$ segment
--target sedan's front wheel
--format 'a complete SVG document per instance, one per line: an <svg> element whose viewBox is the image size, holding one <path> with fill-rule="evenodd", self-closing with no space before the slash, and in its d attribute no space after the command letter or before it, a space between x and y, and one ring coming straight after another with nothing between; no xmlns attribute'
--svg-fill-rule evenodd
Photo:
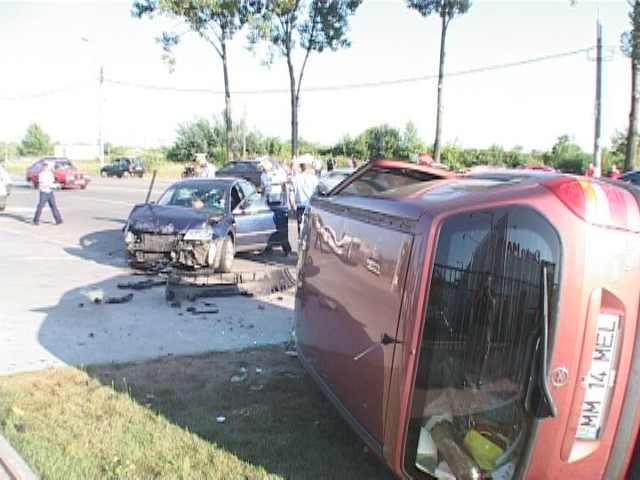
<svg viewBox="0 0 640 480"><path fill-rule="evenodd" d="M229 273L232 268L235 254L235 250L233 241L230 236L226 236L222 247L220 263L219 268L221 272L225 273Z"/></svg>

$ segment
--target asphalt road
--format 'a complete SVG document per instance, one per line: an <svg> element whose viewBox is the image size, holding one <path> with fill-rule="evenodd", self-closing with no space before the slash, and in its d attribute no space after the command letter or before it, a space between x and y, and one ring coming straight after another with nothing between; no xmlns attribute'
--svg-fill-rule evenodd
<svg viewBox="0 0 640 480"><path fill-rule="evenodd" d="M216 350L236 349L258 344L279 343L288 340L293 323L293 295L288 292L253 298L239 297L208 299L173 307L165 300L164 286L138 291L122 289L117 285L143 279L127 266L124 260L122 228L133 205L146 200L151 179L95 178L86 190L66 190L56 192L56 199L64 220L62 225L55 225L50 210L45 206L39 227L31 224L39 192L28 187L21 178L14 176L14 186L5 211L0 213L0 269L2 281L0 292L0 374L34 370L61 365L80 365L148 359L166 355L190 354ZM271 255L243 254L236 259L234 270L244 272L264 269L266 264L286 266L295 271L296 255L286 258L277 248ZM150 199L157 198L172 181L157 178ZM118 298L133 292L131 301L119 304L96 303L96 299ZM291 245L297 245L295 221L291 221L290 230ZM219 313L194 314L186 309L194 306L199 310L214 311Z"/></svg>

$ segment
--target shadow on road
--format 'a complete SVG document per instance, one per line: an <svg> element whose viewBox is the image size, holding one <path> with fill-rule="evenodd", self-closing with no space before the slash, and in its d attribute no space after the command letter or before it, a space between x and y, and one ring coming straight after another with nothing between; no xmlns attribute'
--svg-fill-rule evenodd
<svg viewBox="0 0 640 480"><path fill-rule="evenodd" d="M106 265L121 267L126 266L124 251L124 244L121 229L115 229L92 232L84 235L79 238L77 247L65 247L65 251L70 254L83 259Z"/></svg>
<svg viewBox="0 0 640 480"><path fill-rule="evenodd" d="M287 292L256 298L241 297L197 299L190 301L168 303L165 299L165 286L159 282L148 282L149 288L139 289L132 286L152 277L126 274L112 277L106 280L67 291L53 307L33 309L47 314L37 335L38 343L63 363L75 366L151 359L171 355L183 355L214 351L225 351L263 344L276 344L288 341L293 324L293 296Z"/></svg>

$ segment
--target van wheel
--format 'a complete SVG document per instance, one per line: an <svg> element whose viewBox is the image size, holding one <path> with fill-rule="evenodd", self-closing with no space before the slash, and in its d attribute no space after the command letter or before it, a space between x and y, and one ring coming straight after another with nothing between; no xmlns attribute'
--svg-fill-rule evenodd
<svg viewBox="0 0 640 480"><path fill-rule="evenodd" d="M101 171L100 174L101 177L106 178L107 176L107 172L105 171Z"/></svg>
<svg viewBox="0 0 640 480"><path fill-rule="evenodd" d="M229 273L232 268L235 254L235 250L233 241L231 237L227 236L224 241L221 253L220 263L219 268L221 272L225 273Z"/></svg>

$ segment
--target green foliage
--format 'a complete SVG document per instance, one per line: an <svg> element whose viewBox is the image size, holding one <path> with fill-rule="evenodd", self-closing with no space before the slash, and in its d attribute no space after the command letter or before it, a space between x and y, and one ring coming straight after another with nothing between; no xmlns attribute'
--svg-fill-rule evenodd
<svg viewBox="0 0 640 480"><path fill-rule="evenodd" d="M276 137L267 137L265 140L266 153L273 157L280 158L284 158L291 155L290 145L286 142L283 142L280 138Z"/></svg>
<svg viewBox="0 0 640 480"><path fill-rule="evenodd" d="M368 138L368 156L371 160L397 157L401 147L401 137L399 131L396 129L387 125L383 125L378 127L373 127L365 132Z"/></svg>
<svg viewBox="0 0 640 480"><path fill-rule="evenodd" d="M410 121L406 124L404 132L402 136L398 151L396 153L396 158L409 159L413 155L423 153L427 151L427 147L423 141L419 138L417 129L414 123Z"/></svg>
<svg viewBox="0 0 640 480"><path fill-rule="evenodd" d="M0 159L4 162L18 158L20 156L19 149L19 144L15 142L0 142Z"/></svg>
<svg viewBox="0 0 640 480"><path fill-rule="evenodd" d="M626 151L627 142L627 138L625 132L616 129L614 133L611 138L611 152L619 154L623 156L625 155Z"/></svg>
<svg viewBox="0 0 640 480"><path fill-rule="evenodd" d="M552 148L551 152L544 155L544 163L562 172L580 174L584 173L591 161L591 156L583 151L579 146L573 143L568 135L563 135L558 138L556 143Z"/></svg>
<svg viewBox="0 0 640 480"><path fill-rule="evenodd" d="M23 156L37 156L53 154L54 149L50 137L42 129L39 125L34 123L28 127L24 138L18 148L19 154Z"/></svg>
<svg viewBox="0 0 640 480"><path fill-rule="evenodd" d="M263 63L271 66L276 54L286 58L289 71L291 98L292 124L291 149L292 155L298 155L298 104L300 97L302 79L310 52L322 53L326 49L333 51L351 46L347 37L349 16L354 13L363 0L312 0L308 1L294 0L255 0L250 2L250 9L249 21L250 29L248 37L250 50L255 52L256 45L264 41L269 44L267 55ZM297 78L295 77L292 54L299 45L305 52L304 59Z"/></svg>
<svg viewBox="0 0 640 480"><path fill-rule="evenodd" d="M631 23L631 29L622 33L621 36L621 50L624 55L632 59L636 63L640 62L640 1L638 0L633 1L629 0L629 4L632 6L629 16Z"/></svg>
<svg viewBox="0 0 640 480"><path fill-rule="evenodd" d="M446 16L447 21L455 16L467 13L471 5L471 0L406 0L407 6L419 12L423 17L427 17L434 13L441 17Z"/></svg>
<svg viewBox="0 0 640 480"><path fill-rule="evenodd" d="M216 127L207 120L201 118L190 124L185 123L181 124L178 129L176 141L167 153L167 158L174 161L190 162L194 160L196 153L207 153L209 158L216 158L217 148L224 148L222 143L216 133Z"/></svg>

